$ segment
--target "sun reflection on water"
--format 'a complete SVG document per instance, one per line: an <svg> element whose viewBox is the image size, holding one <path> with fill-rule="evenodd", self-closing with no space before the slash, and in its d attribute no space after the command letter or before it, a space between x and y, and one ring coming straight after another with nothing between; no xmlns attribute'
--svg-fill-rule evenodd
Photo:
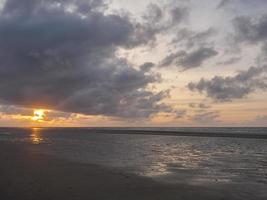
<svg viewBox="0 0 267 200"><path fill-rule="evenodd" d="M32 127L31 132L30 138L32 143L35 144L40 144L44 142L44 140L42 136L41 135L41 128L33 128Z"/></svg>

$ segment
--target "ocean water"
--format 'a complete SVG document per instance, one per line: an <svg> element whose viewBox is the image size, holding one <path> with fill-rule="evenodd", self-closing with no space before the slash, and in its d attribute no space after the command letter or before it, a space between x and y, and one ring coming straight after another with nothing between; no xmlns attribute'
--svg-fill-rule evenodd
<svg viewBox="0 0 267 200"><path fill-rule="evenodd" d="M70 129L58 128L54 129L40 128L25 129L7 128L0 128L0 141L7 141L15 143L27 143L32 149L41 153L56 156L78 162L96 164L114 168L143 176L154 178L155 180L176 183L201 184L243 184L262 187L267 187L267 128L171 128L107 129L90 129L84 128ZM185 136L186 133L194 133L194 136Z"/></svg>

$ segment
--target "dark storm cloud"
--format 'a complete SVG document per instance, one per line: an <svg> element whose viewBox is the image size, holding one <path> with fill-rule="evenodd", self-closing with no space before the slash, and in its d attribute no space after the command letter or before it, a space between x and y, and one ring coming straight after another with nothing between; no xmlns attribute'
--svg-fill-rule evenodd
<svg viewBox="0 0 267 200"><path fill-rule="evenodd" d="M142 70L136 70L124 59L116 57L116 48L128 46L136 37L136 26L128 18L112 14L104 15L100 8L105 6L95 1L70 0L66 1L58 0L39 1L31 0L8 0L5 5L0 17L0 99L6 103L31 107L38 106L69 112L97 115L105 115L123 117L147 117L160 111L170 109L159 101L168 96L168 92L153 93L145 89L149 84L161 81L159 75L146 73ZM66 10L72 7L72 11Z"/></svg>
<svg viewBox="0 0 267 200"><path fill-rule="evenodd" d="M197 49L188 53L189 52L183 51L179 51L175 53L173 53L169 55L165 58L162 61L160 65L163 67L169 66L171 65L175 65L182 68L184 70L186 70L198 67L202 65L204 61L205 61L217 55L219 53L212 48L205 47L201 47Z"/></svg>
<svg viewBox="0 0 267 200"><path fill-rule="evenodd" d="M210 80L207 80L202 78L199 82L195 83L192 82L188 84L188 88L192 91L197 91L201 93L205 93L208 97L212 98L217 101L230 101L236 99L240 99L245 97L251 93L255 92L257 90L267 90L267 66L263 67L252 67L245 71L240 71L237 75L230 77L226 77L216 76Z"/></svg>

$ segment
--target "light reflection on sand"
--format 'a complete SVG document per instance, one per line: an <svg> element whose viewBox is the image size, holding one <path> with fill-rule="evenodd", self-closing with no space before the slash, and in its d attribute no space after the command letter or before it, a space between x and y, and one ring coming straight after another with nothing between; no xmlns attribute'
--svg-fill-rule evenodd
<svg viewBox="0 0 267 200"><path fill-rule="evenodd" d="M213 164L220 164L218 163L214 163L217 157L224 157L226 152L208 152L197 148L193 145L189 143L185 140L186 141L179 141L178 143L170 142L164 145L159 145L155 143L147 146L148 148L150 147L149 151L155 153L151 155L151 159L153 164L149 165L145 165L142 169L141 175L157 178L173 182L179 182L179 180L190 183L199 184L217 182L229 182L235 175L225 171L223 172L219 169L213 168Z"/></svg>
<svg viewBox="0 0 267 200"><path fill-rule="evenodd" d="M190 145L185 142L185 143L181 142L180 144L170 144L163 146L159 147L155 144L150 146L152 147L151 152L156 152L158 153L153 155L155 156L153 156L152 160L154 160L154 164L150 166L146 166L143 170L144 170L143 175L151 177L156 176L170 175L176 172L173 171L182 170L195 170L200 168L200 164L203 162L208 160L210 155L208 154L203 154L203 152L196 150ZM159 149L162 151L158 152L159 150Z"/></svg>

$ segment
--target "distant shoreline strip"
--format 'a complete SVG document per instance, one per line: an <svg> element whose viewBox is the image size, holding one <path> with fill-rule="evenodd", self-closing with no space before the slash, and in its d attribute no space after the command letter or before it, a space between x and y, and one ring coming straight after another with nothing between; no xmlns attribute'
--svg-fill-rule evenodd
<svg viewBox="0 0 267 200"><path fill-rule="evenodd" d="M144 130L101 130L97 129L99 130L94 130L94 133L114 134L128 134L147 135L163 135L174 136L181 136L200 137L216 137L235 138L239 138L258 139L267 139L267 134L255 134L247 133L249 134L243 133L220 133L196 132L188 132L170 131L166 131L164 130L160 131L154 130L156 131Z"/></svg>

